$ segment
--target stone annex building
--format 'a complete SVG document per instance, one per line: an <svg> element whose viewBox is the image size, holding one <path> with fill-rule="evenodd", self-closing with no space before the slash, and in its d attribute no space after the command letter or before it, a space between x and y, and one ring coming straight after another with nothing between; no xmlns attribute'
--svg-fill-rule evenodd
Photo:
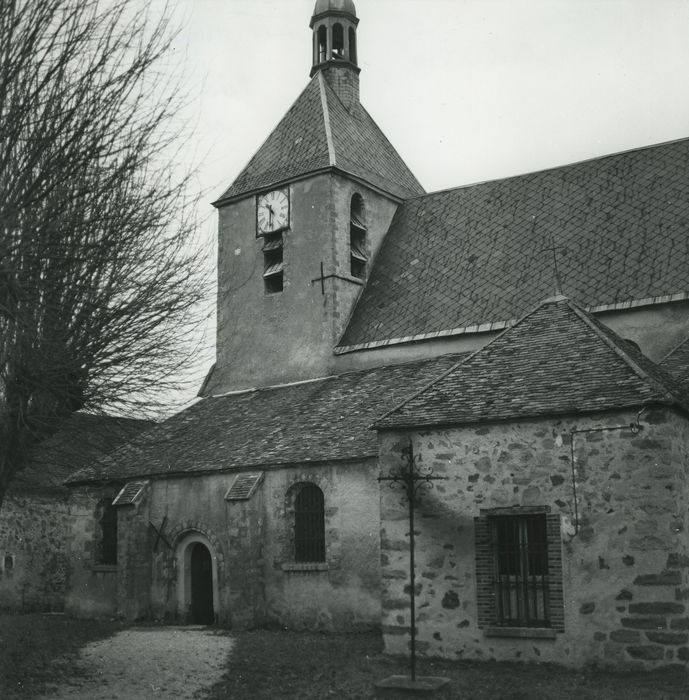
<svg viewBox="0 0 689 700"><path fill-rule="evenodd" d="M454 658L541 660L576 666L593 662L620 666L689 663L689 397L689 140L667 143L530 174L427 194L360 102L356 11L352 0L318 0L311 19L313 63L308 84L241 173L219 199L217 362L204 383L197 403L70 477L74 513L65 609L80 615L113 614L249 626L267 624L329 630L381 626L387 651L406 653L409 627L407 505L378 477L403 468L412 450L417 469L440 477L416 508L418 648L425 654Z"/></svg>

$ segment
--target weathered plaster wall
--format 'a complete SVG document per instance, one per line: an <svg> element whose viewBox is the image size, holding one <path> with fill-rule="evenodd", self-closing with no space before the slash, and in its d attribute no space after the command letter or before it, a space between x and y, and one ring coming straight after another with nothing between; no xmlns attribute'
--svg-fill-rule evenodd
<svg viewBox="0 0 689 700"><path fill-rule="evenodd" d="M65 602L65 612L78 617L93 617L112 616L117 614L117 566L97 564L96 552L98 539L97 526L97 505L102 498L114 498L118 489L111 487L73 489L70 498L70 510L69 559L70 563Z"/></svg>
<svg viewBox="0 0 689 700"><path fill-rule="evenodd" d="M350 276L349 231L351 197L357 191L365 200L370 254L376 251L397 207L391 200L336 175L323 174L290 184L291 228L283 234L284 288L280 293L266 294L264 290L262 240L256 238L256 201L254 195L219 209L218 260L218 314L217 365L207 388L208 393L275 384L325 376L332 361L332 349L347 318L352 304L361 289L361 281ZM336 274L346 279L329 278L324 281L324 294L320 282L311 282L321 276L321 261L325 276Z"/></svg>
<svg viewBox="0 0 689 700"><path fill-rule="evenodd" d="M22 612L35 611L62 611L69 569L68 536L73 518L69 503L69 494L61 490L41 492L24 492L11 490L6 497L0 510L0 609Z"/></svg>
<svg viewBox="0 0 689 700"><path fill-rule="evenodd" d="M145 501L149 519L162 534L159 539L149 525L150 537L147 544L151 579L150 597L152 617L189 622L190 608L184 601L184 572L179 569L178 548L188 533L200 533L207 541L216 572L218 601L215 612L218 622L231 625L233 613L230 600L233 572L228 570L226 564L232 525L230 509L224 497L233 480L233 475L219 474L193 478L152 480Z"/></svg>
<svg viewBox="0 0 689 700"><path fill-rule="evenodd" d="M126 541L139 543L129 553L138 552L133 562L141 561L146 549L150 568L150 613L153 617L187 621L189 611L181 605L183 580L178 559L178 546L189 533L199 532L207 539L214 560L217 588L216 618L219 622L239 628L264 624L277 624L294 628L327 629L377 626L380 620L379 521L375 462L367 464L322 465L317 467L296 467L266 471L262 482L248 501L226 501L225 496L237 473L231 473L152 481L141 507L140 529L133 528ZM326 515L326 566L295 565L291 539L293 516L289 511L289 489L302 482L315 482L324 492ZM120 599L119 610L140 610L138 594L127 594L128 603ZM144 533L144 520L150 519L162 532L170 547L161 539L154 550L157 537L151 527Z"/></svg>
<svg viewBox="0 0 689 700"><path fill-rule="evenodd" d="M151 561L154 543L152 529L149 524L150 518L149 500L146 496L149 487L146 487L142 495L133 505L117 506L118 547L117 558L117 614L128 620L135 620L149 618L151 613L150 596L152 581L152 570Z"/></svg>
<svg viewBox="0 0 689 700"><path fill-rule="evenodd" d="M375 461L367 464L324 465L275 471L267 474L265 486L266 516L265 581L267 621L293 628L321 629L330 631L378 626L380 622L379 514ZM323 492L325 505L326 564L321 567L295 564L291 540L293 529L293 513L289 513L289 500L285 498L291 487L304 482L316 483Z"/></svg>
<svg viewBox="0 0 689 700"><path fill-rule="evenodd" d="M596 316L619 335L624 338L632 340L638 344L644 354L655 362L659 361L669 352L689 337L689 300L670 303L621 311L600 313Z"/></svg>
<svg viewBox="0 0 689 700"><path fill-rule="evenodd" d="M445 478L424 499L417 512L417 623L421 653L452 658L551 661L575 666L590 663L650 666L689 661L689 588L687 584L687 420L667 410L653 410L642 415L643 429L637 436L628 429L574 434L578 524L575 528L575 504L571 463L571 430L630 424L636 415L633 411L562 420L540 420L413 433L414 448L420 465ZM487 637L477 624L474 520L481 508L544 504L561 517L565 630L553 639ZM385 487L381 488L381 538L383 630L386 650L394 654L407 652L409 619L407 514L396 493ZM405 435L390 433L381 435L381 467L382 473L400 464L400 450L407 444Z"/></svg>

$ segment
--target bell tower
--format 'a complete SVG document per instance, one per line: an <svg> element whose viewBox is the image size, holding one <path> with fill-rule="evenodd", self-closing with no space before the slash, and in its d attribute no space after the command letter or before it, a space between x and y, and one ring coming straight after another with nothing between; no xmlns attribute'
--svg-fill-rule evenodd
<svg viewBox="0 0 689 700"><path fill-rule="evenodd" d="M360 102L357 45L358 20L353 0L317 0L310 23L313 45L311 80L228 189L214 203L218 210L218 285L216 363L201 392L206 395L313 379L334 373L342 363L333 351L373 265L374 258L401 200L423 194L423 189Z"/></svg>
<svg viewBox="0 0 689 700"><path fill-rule="evenodd" d="M348 110L359 101L359 71L357 53L357 27L359 20L356 15L356 10L352 0L317 0L310 23L313 34L313 57L310 75L312 77L320 71Z"/></svg>

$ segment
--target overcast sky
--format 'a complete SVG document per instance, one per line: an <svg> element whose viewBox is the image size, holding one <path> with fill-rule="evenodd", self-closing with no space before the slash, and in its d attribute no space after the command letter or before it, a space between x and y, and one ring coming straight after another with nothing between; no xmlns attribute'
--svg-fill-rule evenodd
<svg viewBox="0 0 689 700"><path fill-rule="evenodd" d="M567 163L599 155L689 136L689 0L356 0L362 102L428 191L436 190ZM200 176L212 199L229 185L309 81L311 62L311 31L308 26L315 0L177 0L178 14L185 24L175 49L185 62L189 84L197 97L192 104L198 136L181 151L207 157Z"/></svg>

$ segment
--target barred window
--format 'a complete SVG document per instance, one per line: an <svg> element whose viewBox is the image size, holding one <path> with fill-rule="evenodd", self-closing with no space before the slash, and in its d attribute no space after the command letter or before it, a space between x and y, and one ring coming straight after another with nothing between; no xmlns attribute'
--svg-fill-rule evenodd
<svg viewBox="0 0 689 700"><path fill-rule="evenodd" d="M294 532L295 562L325 562L324 496L320 488L313 484L306 484L299 490L294 502L295 525Z"/></svg>
<svg viewBox="0 0 689 700"><path fill-rule="evenodd" d="M531 626L548 627L550 622L548 598L549 582L545 514L495 517L490 519L494 545L495 589L497 607L496 612L496 624L512 626Z"/></svg>
<svg viewBox="0 0 689 700"><path fill-rule="evenodd" d="M564 629L564 606L562 594L561 551L559 516L550 514L545 507L538 508L516 507L482 511L482 517L475 519L477 586L479 626L552 628L560 630Z"/></svg>

